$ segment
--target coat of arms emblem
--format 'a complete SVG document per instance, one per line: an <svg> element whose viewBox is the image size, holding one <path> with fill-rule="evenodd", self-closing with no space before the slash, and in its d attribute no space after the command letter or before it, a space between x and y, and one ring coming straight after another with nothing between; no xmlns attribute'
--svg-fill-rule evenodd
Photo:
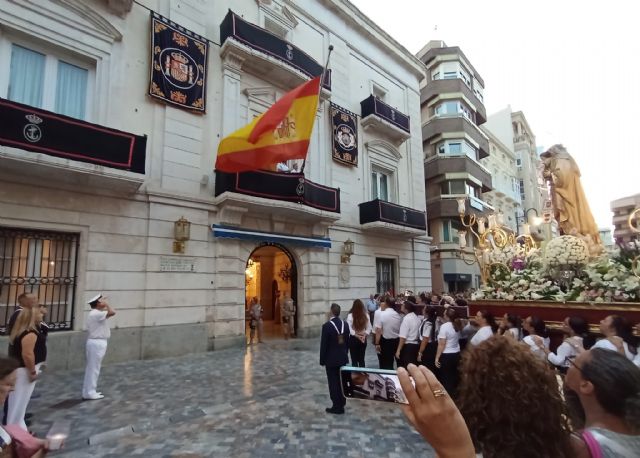
<svg viewBox="0 0 640 458"><path fill-rule="evenodd" d="M179 51L175 51L167 54L165 62L165 74L170 76L176 80L182 83L188 82L189 84L193 84L193 67L189 63L189 58Z"/></svg>
<svg viewBox="0 0 640 458"><path fill-rule="evenodd" d="M289 44L287 44L286 56L288 60L293 60L294 55L293 54L293 47Z"/></svg>

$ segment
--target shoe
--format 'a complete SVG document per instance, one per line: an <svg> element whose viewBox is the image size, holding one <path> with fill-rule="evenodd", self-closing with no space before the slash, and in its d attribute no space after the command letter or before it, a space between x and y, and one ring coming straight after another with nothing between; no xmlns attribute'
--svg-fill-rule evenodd
<svg viewBox="0 0 640 458"><path fill-rule="evenodd" d="M104 394L98 393L94 396L90 397L84 397L81 399L86 400L97 400L102 399L106 396L102 395Z"/></svg>
<svg viewBox="0 0 640 458"><path fill-rule="evenodd" d="M340 409L338 409L333 407L331 408L327 408L326 407L325 412L332 414L344 414L345 412L344 408Z"/></svg>

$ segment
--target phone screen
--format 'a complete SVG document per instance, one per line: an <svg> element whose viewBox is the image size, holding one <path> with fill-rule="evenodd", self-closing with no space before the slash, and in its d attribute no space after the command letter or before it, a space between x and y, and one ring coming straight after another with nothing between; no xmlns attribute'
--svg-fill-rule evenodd
<svg viewBox="0 0 640 458"><path fill-rule="evenodd" d="M356 399L378 401L403 404L408 404L407 400L399 381L396 371L357 367L346 366L341 368L341 374L343 393L347 399Z"/></svg>

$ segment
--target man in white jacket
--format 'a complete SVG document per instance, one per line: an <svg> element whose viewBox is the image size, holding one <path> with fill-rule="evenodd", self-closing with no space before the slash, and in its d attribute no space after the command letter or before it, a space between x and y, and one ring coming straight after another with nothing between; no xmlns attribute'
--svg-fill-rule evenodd
<svg viewBox="0 0 640 458"><path fill-rule="evenodd" d="M83 400L96 400L104 398L104 395L96 390L102 361L106 353L108 340L110 337L110 328L107 319L115 315L116 312L112 309L100 293L88 302L91 308L86 320L86 325L88 333L86 348L86 366L82 394Z"/></svg>

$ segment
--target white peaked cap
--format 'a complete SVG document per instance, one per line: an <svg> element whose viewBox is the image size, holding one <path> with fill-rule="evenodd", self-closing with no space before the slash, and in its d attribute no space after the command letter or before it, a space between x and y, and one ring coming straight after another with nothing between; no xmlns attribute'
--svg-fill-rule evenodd
<svg viewBox="0 0 640 458"><path fill-rule="evenodd" d="M89 300L88 303L89 304L91 305L93 302L98 301L102 296L103 298L102 294L99 294Z"/></svg>

